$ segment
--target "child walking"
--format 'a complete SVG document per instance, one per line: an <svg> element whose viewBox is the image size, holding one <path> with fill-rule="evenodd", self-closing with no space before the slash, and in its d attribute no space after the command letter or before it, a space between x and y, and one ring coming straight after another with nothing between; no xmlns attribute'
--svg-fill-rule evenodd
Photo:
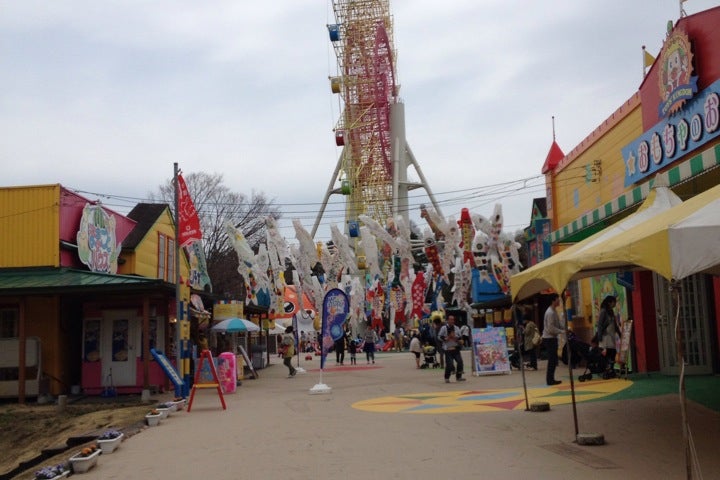
<svg viewBox="0 0 720 480"><path fill-rule="evenodd" d="M357 340L356 339L352 339L349 343L348 347L348 351L350 356L350 361L351 365L356 365L357 344Z"/></svg>

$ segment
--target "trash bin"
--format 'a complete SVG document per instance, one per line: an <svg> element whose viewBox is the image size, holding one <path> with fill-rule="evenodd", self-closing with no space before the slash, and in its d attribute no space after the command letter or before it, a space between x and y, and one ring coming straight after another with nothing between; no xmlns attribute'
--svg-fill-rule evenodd
<svg viewBox="0 0 720 480"><path fill-rule="evenodd" d="M258 353L253 353L252 358L252 362L254 369L258 370L264 368L265 366L265 354L262 352L256 352Z"/></svg>
<svg viewBox="0 0 720 480"><path fill-rule="evenodd" d="M230 352L224 352L219 355L217 365L217 372L222 390L225 393L235 393L237 385L237 381L236 358L234 354Z"/></svg>

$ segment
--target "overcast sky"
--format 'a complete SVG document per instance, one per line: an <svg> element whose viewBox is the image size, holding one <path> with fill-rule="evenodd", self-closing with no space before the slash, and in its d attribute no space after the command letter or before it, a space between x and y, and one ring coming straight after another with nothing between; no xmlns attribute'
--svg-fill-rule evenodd
<svg viewBox="0 0 720 480"><path fill-rule="evenodd" d="M0 0L0 186L59 183L125 213L172 176L175 161L184 172L223 173L227 186L240 193L264 192L284 211L284 235L295 238L289 220L297 217L310 230L340 154L332 131L342 111L338 98L330 92L328 77L337 74L336 61L325 25L335 23L330 0L279 0L263 2L247 0L77 0ZM532 198L545 196L540 170L552 141L552 116L556 118L556 138L563 151L568 152L636 91L642 80L641 45L657 56L669 21L679 19L679 0L391 0L400 94L405 104L407 140L446 216L458 216L461 206L488 217L495 203L502 203L507 232L523 228L529 221ZM689 0L683 5L688 15L719 5L720 1ZM318 238L329 238L329 222L342 224L342 214L326 215ZM411 205L428 202L411 191Z"/></svg>

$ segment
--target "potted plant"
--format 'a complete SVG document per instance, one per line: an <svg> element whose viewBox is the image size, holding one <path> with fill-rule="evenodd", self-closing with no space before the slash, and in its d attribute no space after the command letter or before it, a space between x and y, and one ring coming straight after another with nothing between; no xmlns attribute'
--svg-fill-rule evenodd
<svg viewBox="0 0 720 480"><path fill-rule="evenodd" d="M91 446L83 448L69 459L73 473L84 473L97 464L97 459L101 452L102 451L95 446Z"/></svg>
<svg viewBox="0 0 720 480"><path fill-rule="evenodd" d="M98 447L101 449L104 454L108 454L112 453L120 444L124 436L122 432L115 430L107 430L100 435L97 440Z"/></svg>
<svg viewBox="0 0 720 480"><path fill-rule="evenodd" d="M146 423L150 426L154 426L158 425L162 416L159 410L157 409L152 409L149 413L145 415Z"/></svg>
<svg viewBox="0 0 720 480"><path fill-rule="evenodd" d="M156 406L155 409L159 411L161 414L163 419L167 418L170 414L172 408L174 411L174 404L169 403L165 402L166 403L161 403Z"/></svg>
<svg viewBox="0 0 720 480"><path fill-rule="evenodd" d="M66 463L63 463L52 466L48 466L41 469L35 472L35 480L51 480L63 478L69 475L70 471L70 467Z"/></svg>
<svg viewBox="0 0 720 480"><path fill-rule="evenodd" d="M175 397L172 403L174 403L176 411L183 410L186 404L186 399L182 397Z"/></svg>

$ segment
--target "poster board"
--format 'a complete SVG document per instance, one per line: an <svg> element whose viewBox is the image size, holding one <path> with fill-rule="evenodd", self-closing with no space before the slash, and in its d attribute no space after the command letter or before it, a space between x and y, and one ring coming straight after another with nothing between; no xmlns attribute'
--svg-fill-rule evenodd
<svg viewBox="0 0 720 480"><path fill-rule="evenodd" d="M245 364L249 369L253 378L258 379L259 377L255 369L253 364L250 359L246 351L243 346L239 346L237 347L245 363Z"/></svg>
<svg viewBox="0 0 720 480"><path fill-rule="evenodd" d="M630 345L633 320L629 319L622 322L621 326L620 339L617 357L617 363L621 364L624 367L628 365L630 350ZM627 368L623 369L627 372Z"/></svg>
<svg viewBox="0 0 720 480"><path fill-rule="evenodd" d="M475 363L475 375L510 374L511 370L510 366L505 328L501 327L491 327L487 328L472 329L473 350Z"/></svg>

